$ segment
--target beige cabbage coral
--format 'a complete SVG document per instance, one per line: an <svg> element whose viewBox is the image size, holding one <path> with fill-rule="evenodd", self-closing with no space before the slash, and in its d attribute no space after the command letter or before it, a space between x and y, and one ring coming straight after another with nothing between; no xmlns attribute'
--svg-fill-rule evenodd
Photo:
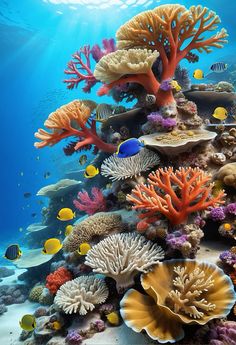
<svg viewBox="0 0 236 345"><path fill-rule="evenodd" d="M79 249L80 244L85 242L89 242L96 236L106 236L111 233L117 231L123 231L124 225L122 222L122 217L118 214L110 212L101 212L87 218L78 224L74 226L72 231L69 236L66 237L63 247L66 252L73 252Z"/></svg>
<svg viewBox="0 0 236 345"><path fill-rule="evenodd" d="M123 158L119 158L115 154L104 160L101 166L101 174L109 178L114 181L119 180L130 178L138 176L143 172L147 171L159 164L160 160L158 155L152 151L147 149L143 149L137 154L131 157Z"/></svg>
<svg viewBox="0 0 236 345"><path fill-rule="evenodd" d="M215 318L221 318L226 316L230 311L234 304L236 297L233 285L229 277L216 265L205 262L200 263L194 260L170 260L162 262L158 265L149 273L142 275L141 280L141 284L148 295L144 295L133 289L130 290L126 293L121 302L121 313L125 323L135 331L138 332L145 330L151 338L163 343L178 341L184 337L184 332L181 324L198 324L203 325Z"/></svg>
<svg viewBox="0 0 236 345"><path fill-rule="evenodd" d="M232 163L229 163L225 165L221 168L220 169L216 175L216 178L223 182L225 185L230 186L236 188L236 162Z"/></svg>
<svg viewBox="0 0 236 345"><path fill-rule="evenodd" d="M129 74L144 74L151 70L152 65L159 55L158 51L154 51L146 49L131 49L127 50L118 50L102 57L96 66L94 73L95 78L105 83L111 83L119 79L124 75Z"/></svg>
<svg viewBox="0 0 236 345"><path fill-rule="evenodd" d="M100 304L106 301L109 293L108 289L103 279L99 279L94 276L81 276L71 281L69 281L62 285L55 296L54 303L58 306L63 309L66 314L78 313L81 315L85 315L88 311L92 311L95 307L96 304Z"/></svg>
<svg viewBox="0 0 236 345"><path fill-rule="evenodd" d="M93 268L94 272L100 273L112 278L116 281L117 290L119 291L134 284L134 277L139 272L148 272L151 268L151 266L159 262L159 260L164 258L164 252L161 247L150 241L146 241L143 236L132 233L125 233L121 234L115 234L101 241L90 250L87 254L85 264Z"/></svg>

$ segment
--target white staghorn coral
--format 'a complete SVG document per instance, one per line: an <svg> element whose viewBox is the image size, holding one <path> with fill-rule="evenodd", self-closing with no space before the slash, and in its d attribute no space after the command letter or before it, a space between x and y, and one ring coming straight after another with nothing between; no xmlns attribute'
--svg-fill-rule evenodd
<svg viewBox="0 0 236 345"><path fill-rule="evenodd" d="M164 252L161 247L150 241L146 241L143 236L132 233L115 234L101 241L90 250L87 254L85 264L93 268L94 272L100 273L112 278L116 281L117 290L120 291L133 285L135 275L139 272L145 273L150 271L152 265L157 264L159 260L164 258Z"/></svg>
<svg viewBox="0 0 236 345"><path fill-rule="evenodd" d="M173 281L173 284L176 289L169 292L168 299L172 305L175 313L183 312L191 317L195 319L201 319L204 315L206 313L215 309L216 305L212 303L208 303L206 299L200 297L203 293L209 290L214 285L214 281L211 274L208 278L205 273L205 272L198 267L196 268L189 274L186 272L187 268L183 267L177 266L173 268L177 276Z"/></svg>
<svg viewBox="0 0 236 345"><path fill-rule="evenodd" d="M54 303L61 308L67 314L78 313L81 315L85 315L88 311L92 311L95 307L96 304L100 304L104 302L107 298L109 293L108 289L103 279L99 279L94 276L81 276L73 280L69 281L62 285L55 296Z"/></svg>
<svg viewBox="0 0 236 345"><path fill-rule="evenodd" d="M152 151L144 148L137 154L133 156L125 158L120 158L115 154L104 160L101 166L101 174L109 178L114 181L119 180L130 178L138 176L143 172L149 170L160 163L160 159L158 155Z"/></svg>

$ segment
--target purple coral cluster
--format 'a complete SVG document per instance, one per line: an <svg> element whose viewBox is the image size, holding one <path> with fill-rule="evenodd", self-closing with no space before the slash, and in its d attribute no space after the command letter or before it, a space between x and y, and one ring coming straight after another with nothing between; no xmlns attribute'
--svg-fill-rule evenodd
<svg viewBox="0 0 236 345"><path fill-rule="evenodd" d="M224 263L229 265L233 267L236 265L236 253L232 252L234 251L229 250L222 252L220 255L220 260Z"/></svg>
<svg viewBox="0 0 236 345"><path fill-rule="evenodd" d="M188 236L186 234L182 234L181 231L176 231L173 233L171 233L167 235L166 240L167 245L171 247L172 249L177 250L181 250L182 247L185 242L187 242L187 240Z"/></svg>
<svg viewBox="0 0 236 345"><path fill-rule="evenodd" d="M231 203L224 207L223 206L219 207L212 208L210 211L210 218L214 221L220 221L224 220L227 216L232 216L236 215L236 203Z"/></svg>
<svg viewBox="0 0 236 345"><path fill-rule="evenodd" d="M76 331L74 330L70 330L67 335L65 340L68 345L78 345L82 343L83 339L81 335Z"/></svg>
<svg viewBox="0 0 236 345"><path fill-rule="evenodd" d="M152 112L147 116L148 120L154 124L159 125L163 128L167 130L169 130L173 129L176 125L177 124L175 119L169 118L163 118L159 112Z"/></svg>
<svg viewBox="0 0 236 345"><path fill-rule="evenodd" d="M171 83L171 79L165 79L167 80L163 80L160 85L160 89L164 91L168 91L172 89Z"/></svg>
<svg viewBox="0 0 236 345"><path fill-rule="evenodd" d="M210 343L208 344L213 345L236 344L236 322L232 321L223 321L218 324L212 327L210 331Z"/></svg>

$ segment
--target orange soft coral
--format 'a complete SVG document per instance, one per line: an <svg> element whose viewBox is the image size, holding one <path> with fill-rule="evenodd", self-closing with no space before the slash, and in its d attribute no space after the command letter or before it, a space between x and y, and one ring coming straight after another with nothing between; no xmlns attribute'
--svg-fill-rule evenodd
<svg viewBox="0 0 236 345"><path fill-rule="evenodd" d="M142 218L153 216L157 212L164 215L174 225L178 225L185 222L187 219L189 214L207 209L210 206L215 206L224 203L224 191L220 191L218 195L214 197L211 194L212 186L209 182L212 176L206 174L201 170L197 168L180 168L174 172L172 167L164 169L160 168L154 173L149 174L148 185L142 184L138 185L132 190L132 194L127 196L127 200L135 204L134 209L144 210L146 213L142 214Z"/></svg>
<svg viewBox="0 0 236 345"><path fill-rule="evenodd" d="M72 280L72 274L66 268L62 267L60 267L55 271L47 276L46 281L46 286L50 292L52 294L56 294L56 293L61 286L68 281Z"/></svg>

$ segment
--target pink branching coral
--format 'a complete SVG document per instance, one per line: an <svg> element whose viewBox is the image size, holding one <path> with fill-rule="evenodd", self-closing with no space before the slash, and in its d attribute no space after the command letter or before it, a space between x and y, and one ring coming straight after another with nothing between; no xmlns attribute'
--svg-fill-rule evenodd
<svg viewBox="0 0 236 345"><path fill-rule="evenodd" d="M103 195L101 190L99 188L93 187L91 191L91 193L92 197L90 197L88 193L86 191L80 192L79 192L77 198L78 196L79 201L77 200L73 200L73 203L78 210L85 211L88 215L92 215L98 212L101 212L106 211L106 201Z"/></svg>
<svg viewBox="0 0 236 345"><path fill-rule="evenodd" d="M115 40L113 39L103 39L102 43L103 45L103 49L97 44L92 47L91 51L93 58L97 63L101 58L109 53L114 52L116 49Z"/></svg>
<svg viewBox="0 0 236 345"><path fill-rule="evenodd" d="M134 209L138 209L144 211L140 218L145 218L148 223L148 218L153 216L157 213L164 215L174 225L178 225L185 222L190 214L195 212L204 210L211 206L215 206L224 203L223 197L225 196L224 191L220 191L218 195L214 197L211 194L212 186L209 182L212 176L206 174L201 170L197 168L180 168L174 172L172 167L164 169L160 168L153 173L149 174L148 183L147 185L143 184L138 185L132 190L132 194L127 196L127 200L135 204Z"/></svg>

